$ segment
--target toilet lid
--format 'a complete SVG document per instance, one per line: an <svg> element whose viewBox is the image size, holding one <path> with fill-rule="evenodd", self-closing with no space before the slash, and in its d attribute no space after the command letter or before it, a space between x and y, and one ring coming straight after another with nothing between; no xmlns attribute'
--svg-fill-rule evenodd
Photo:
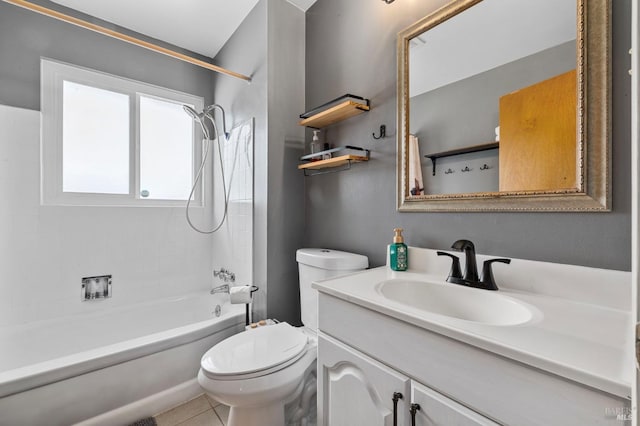
<svg viewBox="0 0 640 426"><path fill-rule="evenodd" d="M201 361L201 367L209 374L215 376L230 376L254 373L274 368L301 355L306 346L308 338L304 333L291 326L287 322L265 326L239 333L224 340L206 352Z"/></svg>

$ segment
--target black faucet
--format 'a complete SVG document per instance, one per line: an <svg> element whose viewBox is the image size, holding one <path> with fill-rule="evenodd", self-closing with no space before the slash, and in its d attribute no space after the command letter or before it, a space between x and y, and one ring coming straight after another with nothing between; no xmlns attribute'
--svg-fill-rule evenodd
<svg viewBox="0 0 640 426"><path fill-rule="evenodd" d="M450 247L456 251L463 251L465 255L465 269L463 279L468 282L478 282L479 280L476 263L475 248L474 244L468 240L458 240Z"/></svg>
<svg viewBox="0 0 640 426"><path fill-rule="evenodd" d="M459 284L476 288L491 290L498 290L492 271L492 263L499 262L509 264L512 260L504 258L491 259L484 262L483 266L482 277L478 277L474 243L468 240L458 240L450 247L456 251L463 251L465 254L465 268L464 275L461 274L460 269L459 260L457 256L438 250L437 255L442 255L452 257L452 265L449 275L446 280L451 283Z"/></svg>

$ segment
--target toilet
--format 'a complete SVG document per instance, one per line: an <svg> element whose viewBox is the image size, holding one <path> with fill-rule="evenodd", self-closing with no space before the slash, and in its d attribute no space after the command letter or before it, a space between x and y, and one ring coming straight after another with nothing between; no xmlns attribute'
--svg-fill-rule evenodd
<svg viewBox="0 0 640 426"><path fill-rule="evenodd" d="M294 327L285 322L262 326L239 333L224 340L207 351L202 358L198 379L200 385L212 398L231 407L227 426L280 426L300 423L303 418L309 425L309 417L315 414L317 338L317 291L311 288L312 282L363 270L368 267L368 258L361 255L333 250L308 248L297 250L296 257L299 267L299 275L302 327Z"/></svg>

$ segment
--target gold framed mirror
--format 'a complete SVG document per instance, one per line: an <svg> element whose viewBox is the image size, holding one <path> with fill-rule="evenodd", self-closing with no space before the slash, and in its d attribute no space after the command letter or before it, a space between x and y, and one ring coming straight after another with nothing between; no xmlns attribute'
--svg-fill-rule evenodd
<svg viewBox="0 0 640 426"><path fill-rule="evenodd" d="M610 0L454 0L400 32L397 39L398 71L397 209L404 212L487 211L611 211L610 135L611 131Z"/></svg>

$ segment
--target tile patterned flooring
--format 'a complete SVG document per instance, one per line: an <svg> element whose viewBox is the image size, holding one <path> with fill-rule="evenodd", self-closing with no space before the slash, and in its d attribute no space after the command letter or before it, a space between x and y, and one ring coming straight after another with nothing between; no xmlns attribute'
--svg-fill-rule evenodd
<svg viewBox="0 0 640 426"><path fill-rule="evenodd" d="M154 416L158 426L226 426L229 413L229 407L221 404L203 394L174 408Z"/></svg>

